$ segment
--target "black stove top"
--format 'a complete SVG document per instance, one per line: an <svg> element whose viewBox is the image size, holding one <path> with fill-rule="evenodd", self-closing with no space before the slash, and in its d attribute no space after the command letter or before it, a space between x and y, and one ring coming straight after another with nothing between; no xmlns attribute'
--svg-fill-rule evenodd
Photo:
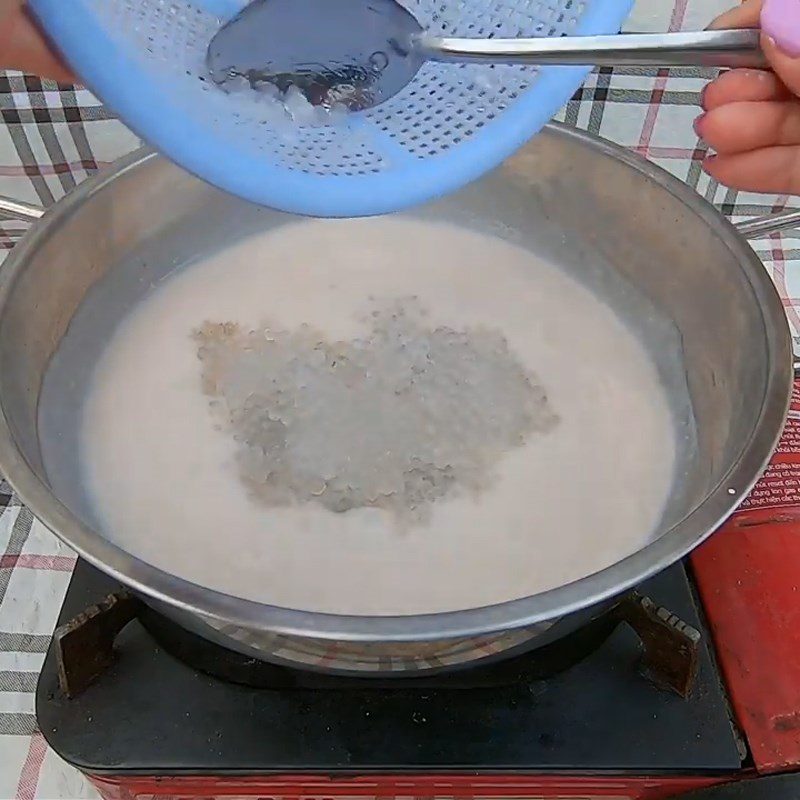
<svg viewBox="0 0 800 800"><path fill-rule="evenodd" d="M684 568L679 564L641 587L645 593L703 633L698 674L690 700L652 687L637 671L640 643L631 630L620 626L580 663L546 678L524 659L537 659L534 653L474 678L439 676L417 686L366 685L343 678L331 681L287 680L275 689L223 681L188 666L165 650L137 620L126 627L117 639L118 659L101 678L73 700L60 694L53 648L48 653L37 691L37 720L47 741L62 758L86 772L97 774L263 774L271 772L408 772L585 770L625 773L678 773L731 772L743 766L723 689L709 651L708 638ZM82 561L77 565L58 624L62 624L121 587Z"/></svg>

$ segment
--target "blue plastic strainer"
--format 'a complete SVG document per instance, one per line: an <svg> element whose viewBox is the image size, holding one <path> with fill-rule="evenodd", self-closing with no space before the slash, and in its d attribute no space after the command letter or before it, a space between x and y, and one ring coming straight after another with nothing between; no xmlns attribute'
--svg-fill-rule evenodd
<svg viewBox="0 0 800 800"><path fill-rule="evenodd" d="M410 84L384 104L320 127L275 125L274 107L252 90L227 95L205 77L205 58L208 42L221 25L247 5L247 0L29 0L30 6L79 75L138 135L183 167L216 186L257 203L297 213L319 216L361 216L394 211L453 191L498 165L550 120L584 80L589 68L427 63ZM504 37L608 34L617 32L630 11L633 0L401 0L425 28L434 34L469 37Z"/></svg>

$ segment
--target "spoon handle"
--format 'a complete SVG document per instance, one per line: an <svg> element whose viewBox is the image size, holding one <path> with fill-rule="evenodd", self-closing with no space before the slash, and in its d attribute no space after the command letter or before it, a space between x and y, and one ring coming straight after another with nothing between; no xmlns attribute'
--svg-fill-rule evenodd
<svg viewBox="0 0 800 800"><path fill-rule="evenodd" d="M422 35L415 39L415 49L431 60L453 62L494 63L540 65L580 65L658 67L687 66L764 68L767 63L760 45L760 36L757 30L715 30L713 31L593 36L492 39L442 38Z"/></svg>

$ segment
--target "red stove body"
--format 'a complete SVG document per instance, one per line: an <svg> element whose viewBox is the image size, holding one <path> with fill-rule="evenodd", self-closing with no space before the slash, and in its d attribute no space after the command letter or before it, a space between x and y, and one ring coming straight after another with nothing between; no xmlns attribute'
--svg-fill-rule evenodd
<svg viewBox="0 0 800 800"><path fill-rule="evenodd" d="M277 763L259 775L245 764L222 775L186 774L178 762L172 775L163 769L154 777L134 768L115 775L113 769L88 774L106 800L171 800L179 798L268 798L272 800L346 800L402 798L466 798L473 800L508 798L578 800L667 800L706 787L762 778L773 775L798 773L796 787L790 794L764 793L752 797L800 797L800 395L797 391L781 446L763 479L736 515L715 536L692 556L689 569L705 615L705 636L712 638L717 667L732 713L734 734L741 752L738 765L727 769L642 771L626 770L625 775L583 766L579 761L556 770L527 770L494 762L487 768L466 766L456 769L372 769L368 771L283 768ZM281 736L279 715L275 717L275 728L263 733ZM664 743L675 733L668 725L663 728ZM308 731L310 750L317 746L312 732ZM620 716L631 713L627 706L618 708ZM572 725L589 724L578 715ZM189 708L185 725L193 725ZM376 744L383 731L374 730ZM216 745L209 737L209 754ZM180 729L169 735L181 737Z"/></svg>
<svg viewBox="0 0 800 800"><path fill-rule="evenodd" d="M166 779L148 778L118 780L91 778L105 800L208 800L219 798L239 800L365 800L397 798L404 800L511 800L666 800L679 797L689 791L721 783L724 779L634 777L566 776L388 776L354 777L350 779L326 779L319 776L277 776L270 778L211 778L187 777Z"/></svg>

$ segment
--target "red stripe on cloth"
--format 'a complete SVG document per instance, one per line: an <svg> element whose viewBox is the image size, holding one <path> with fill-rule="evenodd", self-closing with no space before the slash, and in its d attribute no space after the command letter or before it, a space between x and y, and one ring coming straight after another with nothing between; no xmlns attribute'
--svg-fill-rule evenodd
<svg viewBox="0 0 800 800"><path fill-rule="evenodd" d="M643 125L638 146L636 148L637 152L646 157L650 156L650 143L655 127L656 122L668 75L668 70L661 69L657 71L657 76Z"/></svg>
<svg viewBox="0 0 800 800"><path fill-rule="evenodd" d="M76 162L49 164L38 164L34 166L26 165L0 165L0 177L29 177L33 175L56 175L79 170L93 172L108 166L113 162L78 161Z"/></svg>
<svg viewBox="0 0 800 800"><path fill-rule="evenodd" d="M796 333L800 333L800 313L794 303L790 300L791 296L788 286L786 274L786 262L780 233L774 233L769 238L770 250L773 267L773 278L784 306L786 314ZM777 199L772 212L776 213L785 207L789 200L789 196L783 195Z"/></svg>
<svg viewBox="0 0 800 800"><path fill-rule="evenodd" d="M669 26L669 31L678 31L682 28L688 5L688 0L676 0L673 10Z"/></svg>
<svg viewBox="0 0 800 800"><path fill-rule="evenodd" d="M658 71L647 112L645 117L637 151L644 156L652 155L650 145L667 82L670 70L664 69ZM677 31L681 29L688 5L688 0L676 0L671 17L669 31Z"/></svg>
<svg viewBox="0 0 800 800"><path fill-rule="evenodd" d="M5 569L12 569L16 567L38 570L65 571L72 571L76 559L72 556L53 556L33 555L19 554L21 555L5 554L0 557L0 568Z"/></svg>
<svg viewBox="0 0 800 800"><path fill-rule="evenodd" d="M37 731L31 738L28 753L21 772L16 793L16 800L34 800L43 762L46 754L47 748L45 741L41 734Z"/></svg>

